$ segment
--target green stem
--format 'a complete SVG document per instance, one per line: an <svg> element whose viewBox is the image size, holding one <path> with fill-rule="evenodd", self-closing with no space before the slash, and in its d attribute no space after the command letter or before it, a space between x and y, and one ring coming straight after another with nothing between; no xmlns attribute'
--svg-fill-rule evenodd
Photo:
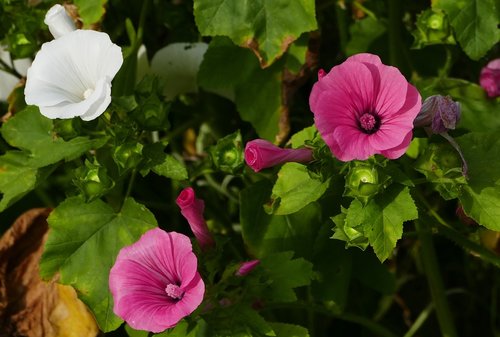
<svg viewBox="0 0 500 337"><path fill-rule="evenodd" d="M389 25L388 30L389 52L389 60L391 65L400 67L398 54L400 50L400 22L401 18L399 8L400 10L399 4L400 0L388 0L388 13Z"/></svg>
<svg viewBox="0 0 500 337"><path fill-rule="evenodd" d="M428 282L432 299L436 308L436 312L442 335L445 337L457 337L456 331L450 309L446 297L443 283L432 240L432 234L430 228L425 224L417 220L415 224L420 240L420 254L423 266Z"/></svg>
<svg viewBox="0 0 500 337"><path fill-rule="evenodd" d="M427 306L419 315L405 335L402 337L413 337L413 336L420 328L430 315L434 309L434 303L430 302ZM446 292L446 296L447 296L460 293L464 293L465 292L461 289L451 289Z"/></svg>
<svg viewBox="0 0 500 337"><path fill-rule="evenodd" d="M397 337L395 334L383 326L365 317L354 314L348 313L338 314L334 313L326 308L312 303L297 302L293 303L279 304L267 305L261 310L268 310L285 308L300 309L308 311L311 310L315 312L326 316L345 321L361 325L379 337Z"/></svg>
<svg viewBox="0 0 500 337"><path fill-rule="evenodd" d="M5 62L1 59L0 60L0 66L1 64L0 70L1 70L14 76L20 79L23 77L15 68L10 66Z"/></svg>
<svg viewBox="0 0 500 337"><path fill-rule="evenodd" d="M131 176L127 186L127 189L124 198L124 202L130 195L132 191L132 190L135 180L137 172L135 169L134 169L131 174Z"/></svg>
<svg viewBox="0 0 500 337"><path fill-rule="evenodd" d="M230 200L236 203L237 203L240 201L232 195L226 190L221 187L212 177L210 174L205 174L203 175L209 185L217 191L225 196Z"/></svg>
<svg viewBox="0 0 500 337"><path fill-rule="evenodd" d="M346 9L341 7L336 3L334 6L336 15L338 32L339 34L339 39L341 51L345 54L346 46L349 38L348 25Z"/></svg>
<svg viewBox="0 0 500 337"><path fill-rule="evenodd" d="M436 228L440 234L459 245L465 250L475 253L481 259L498 267L500 267L500 257L491 251L480 245L470 240L466 237L461 234L456 230L441 217L432 207L427 201L424 196L419 193L415 193L419 200L427 209L429 214L435 219L437 223Z"/></svg>

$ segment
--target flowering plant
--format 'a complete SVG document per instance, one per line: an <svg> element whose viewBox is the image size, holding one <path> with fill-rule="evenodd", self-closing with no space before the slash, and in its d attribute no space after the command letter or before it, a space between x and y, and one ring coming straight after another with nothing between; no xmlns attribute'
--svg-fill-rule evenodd
<svg viewBox="0 0 500 337"><path fill-rule="evenodd" d="M233 1L229 0L59 1L0 0L0 215L3 231L22 211L45 206L38 216L47 218L48 233L38 238L44 252L15 265L37 264L20 280L36 279L71 286L91 327L54 321L52 313L65 311L47 294L41 312L33 310L33 317L20 318L29 296L20 291L29 285L9 287L13 262L0 266L0 330L8 335L47 336L123 336L128 337L167 336L214 337L233 336L429 336L439 331L442 336L497 336L500 326L497 315L500 259L500 76L498 3L493 0L410 2L391 0L341 1L313 0ZM20 244L17 253L4 254L5 259L31 253L30 244Z"/></svg>

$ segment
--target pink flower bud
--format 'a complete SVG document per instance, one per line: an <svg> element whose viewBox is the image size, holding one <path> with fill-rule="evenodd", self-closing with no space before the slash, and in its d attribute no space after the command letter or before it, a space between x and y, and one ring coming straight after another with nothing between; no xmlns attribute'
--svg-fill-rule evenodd
<svg viewBox="0 0 500 337"><path fill-rule="evenodd" d="M194 191L190 186L181 191L176 200L177 205L181 208L181 213L187 220L201 248L206 249L214 245L214 241L209 231L205 220L203 216L204 208L204 201L195 197Z"/></svg>
<svg viewBox="0 0 500 337"><path fill-rule="evenodd" d="M460 118L461 112L459 103L452 100L449 96L434 95L427 98L422 105L421 110L414 121L414 126L419 127L431 127L433 133L439 134L455 128Z"/></svg>
<svg viewBox="0 0 500 337"><path fill-rule="evenodd" d="M245 160L248 166L250 166L256 173L263 169L287 162L299 162L303 163L311 161L313 159L312 150L307 148L295 149L284 149L277 146L268 141L261 139L256 139L247 143L245 149Z"/></svg>
<svg viewBox="0 0 500 337"><path fill-rule="evenodd" d="M241 277L246 275L252 271L256 266L260 264L260 260L259 260L255 259L257 260L246 261L248 262L243 262L240 266L240 267L236 273L236 276L240 276Z"/></svg>
<svg viewBox="0 0 500 337"><path fill-rule="evenodd" d="M488 96L493 98L500 96L500 58L498 58L489 62L481 71L480 78L479 82L482 88L486 90Z"/></svg>

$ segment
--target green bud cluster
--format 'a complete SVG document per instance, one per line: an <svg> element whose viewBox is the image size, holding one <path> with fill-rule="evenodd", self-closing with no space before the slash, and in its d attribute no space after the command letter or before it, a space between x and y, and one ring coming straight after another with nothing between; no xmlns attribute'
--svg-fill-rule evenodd
<svg viewBox="0 0 500 337"><path fill-rule="evenodd" d="M96 161L92 163L86 159L85 165L78 168L75 172L75 177L73 182L83 195L86 201L89 202L98 198L105 194L114 187L114 181L108 176L106 168L102 166Z"/></svg>
<svg viewBox="0 0 500 337"><path fill-rule="evenodd" d="M244 158L241 134L239 130L218 140L215 146L213 146L208 150L213 164L216 169L231 174L240 173L244 165Z"/></svg>

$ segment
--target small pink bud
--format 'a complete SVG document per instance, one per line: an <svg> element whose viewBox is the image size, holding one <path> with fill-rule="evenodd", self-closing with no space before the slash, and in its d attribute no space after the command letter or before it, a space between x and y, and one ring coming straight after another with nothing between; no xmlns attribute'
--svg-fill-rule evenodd
<svg viewBox="0 0 500 337"><path fill-rule="evenodd" d="M414 122L414 126L419 127L431 127L432 132L437 134L442 133L455 128L460 118L461 113L460 104L452 100L449 96L434 95L427 98L422 105L421 109Z"/></svg>
<svg viewBox="0 0 500 337"><path fill-rule="evenodd" d="M176 200L177 205L181 208L181 213L187 220L201 248L206 249L214 245L214 241L209 231L205 220L203 216L204 208L204 201L196 198L194 191L191 187L189 187L182 190Z"/></svg>
<svg viewBox="0 0 500 337"><path fill-rule="evenodd" d="M243 262L240 266L240 267L236 273L236 276L240 276L241 277L246 275L252 271L256 266L260 264L260 260L259 260L255 259L257 260L252 260L247 262Z"/></svg>
<svg viewBox="0 0 500 337"><path fill-rule="evenodd" d="M485 89L489 97L494 98L500 96L500 58L498 58L489 62L481 71L480 75L480 79L479 81L482 88Z"/></svg>
<svg viewBox="0 0 500 337"><path fill-rule="evenodd" d="M327 74L325 70L321 69L319 69L318 72L318 80L322 79L326 74Z"/></svg>
<svg viewBox="0 0 500 337"><path fill-rule="evenodd" d="M311 161L313 159L312 150L307 148L295 149L284 149L277 146L268 141L261 139L256 139L247 143L245 149L245 160L248 166L250 166L256 173L263 169L287 162L299 162L303 163Z"/></svg>

